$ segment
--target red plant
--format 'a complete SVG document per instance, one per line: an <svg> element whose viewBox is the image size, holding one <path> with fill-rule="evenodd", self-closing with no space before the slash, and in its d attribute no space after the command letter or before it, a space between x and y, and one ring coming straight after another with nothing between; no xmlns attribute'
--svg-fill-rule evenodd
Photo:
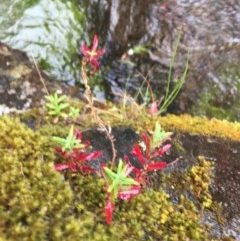
<svg viewBox="0 0 240 241"><path fill-rule="evenodd" d="M162 157L164 153L168 151L171 147L170 143L162 146L163 147L155 148L151 149L151 138L146 134L142 134L143 143L145 148L141 148L139 144L135 144L133 149L131 152L132 155L138 158L142 166L141 170L135 167L134 166L133 172L135 172L135 180L144 185L147 181L147 173L152 171L155 170L160 170L166 167L167 163L163 161L156 161L157 156L158 157ZM126 160L129 164L129 160L128 157L125 157Z"/></svg>
<svg viewBox="0 0 240 241"><path fill-rule="evenodd" d="M88 142L84 142L84 148L75 148L70 152L65 151L60 148L55 148L55 151L63 157L63 158L68 161L62 163L58 163L54 164L54 169L57 171L62 171L67 169L71 169L72 172L76 172L80 171L83 174L89 173L93 173L96 171L90 167L87 162L96 158L100 156L103 153L100 151L96 151L87 153L86 150L90 145L90 143ZM82 141L82 134L76 129L74 132L75 137L81 141Z"/></svg>
<svg viewBox="0 0 240 241"><path fill-rule="evenodd" d="M94 68L94 73L98 67L99 69L99 63L98 61L99 57L105 53L105 49L103 49L97 50L98 46L98 37L99 36L95 35L94 36L93 44L91 49L89 49L89 47L84 44L83 43L80 50L83 55L84 55L87 60Z"/></svg>
<svg viewBox="0 0 240 241"><path fill-rule="evenodd" d="M102 166L102 171L104 179L106 183L105 187L107 192L107 196L105 209L106 223L109 224L111 223L112 219L113 212L115 207L114 203L117 198L125 201L129 201L132 197L137 195L141 193L141 187L138 182L137 182L132 178L127 176L133 171L133 166L129 164L123 165L123 163L121 159L120 160L118 164L117 171L115 172L108 168L103 165Z"/></svg>
<svg viewBox="0 0 240 241"><path fill-rule="evenodd" d="M115 206L111 201L110 197L108 196L106 201L105 210L105 218L106 216L105 220L107 224L111 224L112 220L113 212L115 208Z"/></svg>
<svg viewBox="0 0 240 241"><path fill-rule="evenodd" d="M151 137L146 134L142 134L143 144L135 144L131 154L137 158L143 167L139 169L131 165L128 157L124 157L127 162L125 166L120 158L116 172L102 165L101 168L103 177L106 183L105 186L107 197L106 196L105 215L105 220L107 224L111 224L113 217L113 212L115 208L115 203L117 199L129 201L135 196L141 193L143 185L148 182L148 172L155 170L161 170L166 166L166 162L156 160L157 157L162 157L165 152L169 150L171 146L170 144L162 145L165 139L156 135ZM68 161L62 163L58 163L53 166L56 171L61 171L69 169L73 172L81 172L82 174L86 174L97 172L87 162L96 158L102 154L102 151L86 152L86 151L90 144L89 142L82 143L82 133L75 129L71 136L76 138L82 146L80 147L71 149L67 151L61 148L56 148L55 151ZM134 177L128 177L131 173L135 174Z"/></svg>
<svg viewBox="0 0 240 241"><path fill-rule="evenodd" d="M131 200L132 197L137 195L141 193L141 185L140 184L145 185L148 181L148 172L156 170L160 170L166 167L166 162L162 161L157 161L156 158L158 157L162 157L164 153L170 149L171 145L169 144L164 145L161 147L159 147L164 139L156 146L153 145L153 141L151 137L146 134L142 134L143 143L144 147L139 144L135 144L133 149L131 152L132 155L138 158L143 168L139 169L131 165L129 159L126 155L125 158L126 162L127 160L127 164L123 170L123 173L120 168L118 173L114 173L109 169L108 171L109 173L107 178L105 173L104 178L106 182L106 189L108 193L106 201L105 211L106 221L107 224L110 224L112 221L113 212L115 208L115 201L114 196L122 200L127 201ZM118 182L121 183L119 179L129 175L131 172L135 173L134 179L137 184L128 186L124 189L121 188L121 185L115 185L117 195L114 195L113 188L109 191L111 186ZM112 182L109 183L110 178Z"/></svg>
<svg viewBox="0 0 240 241"><path fill-rule="evenodd" d="M139 185L134 185L136 186L132 186L127 190L122 190L118 192L118 199L124 200L125 201L129 201L135 196L141 193L141 186ZM114 202L111 199L111 195L109 192L106 200L105 211L105 220L107 224L111 224L112 220L113 212L115 208Z"/></svg>

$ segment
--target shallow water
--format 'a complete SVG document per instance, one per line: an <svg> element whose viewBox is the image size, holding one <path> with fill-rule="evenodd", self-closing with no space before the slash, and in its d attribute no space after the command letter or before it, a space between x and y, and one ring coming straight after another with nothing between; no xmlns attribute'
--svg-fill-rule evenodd
<svg viewBox="0 0 240 241"><path fill-rule="evenodd" d="M25 51L30 58L35 58L43 69L58 79L65 81L72 81L77 76L74 67L73 59L78 51L79 39L83 33L84 13L80 11L69 1L62 1L56 0L52 1L44 0L33 1L11 0L0 0L0 37L1 41L15 48Z"/></svg>
<svg viewBox="0 0 240 241"><path fill-rule="evenodd" d="M233 120L240 120L240 75L238 69L239 64L240 34L240 3L236 0L231 0L227 2L223 0L216 1L196 0L191 1L177 0L169 1L151 0L147 1L143 0L77 0L65 1L55 0L51 1L45 0L0 0L0 40L8 45L26 52L30 58L35 58L43 70L58 80L82 87L80 71L81 57L79 51L79 47L84 40L90 47L93 35L97 33L100 38L100 46L105 48L106 52L101 61L101 72L91 79L91 86L95 95L100 99L119 100L118 95L125 91L134 96L141 89L145 98L152 102L151 95L145 91L142 84L148 81L152 87L155 100L161 100L165 92L170 60L173 53L173 49L180 27L182 27L182 38L173 73L172 82L182 74L185 65L187 49L190 49L190 68L186 82L180 94L168 111L175 113L189 113ZM140 48L132 55L128 54L139 46ZM143 47L142 52L138 51ZM113 92L117 92L116 96Z"/></svg>

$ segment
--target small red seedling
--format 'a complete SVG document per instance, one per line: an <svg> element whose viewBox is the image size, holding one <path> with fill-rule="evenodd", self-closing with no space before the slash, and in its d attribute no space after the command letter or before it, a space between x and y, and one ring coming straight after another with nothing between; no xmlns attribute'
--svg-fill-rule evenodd
<svg viewBox="0 0 240 241"><path fill-rule="evenodd" d="M63 146L60 148L55 148L55 151L63 157L63 158L68 161L61 163L57 163L53 166L56 171L62 171L67 169L71 169L72 172L80 172L83 174L89 173L93 173L96 171L88 165L88 161L92 160L102 155L102 151L86 152L86 151L90 144L91 143L87 142L82 143L82 134L76 128L73 133L73 127L71 127L68 137L66 139L60 138L53 139L57 142Z"/></svg>

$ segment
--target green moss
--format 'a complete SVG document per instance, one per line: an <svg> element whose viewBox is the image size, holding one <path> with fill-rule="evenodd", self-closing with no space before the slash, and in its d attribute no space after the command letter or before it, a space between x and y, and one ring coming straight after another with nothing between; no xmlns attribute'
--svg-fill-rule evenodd
<svg viewBox="0 0 240 241"><path fill-rule="evenodd" d="M132 234L126 233L126 237L130 237L130 240L144 240L144 236L148 240L189 240L187 239L196 240L207 240L207 235L206 233L199 223L199 215L194 208L192 209L187 209L181 204L175 206L170 202L167 194L163 190L155 191L152 190L141 195L132 200L128 203L123 203L122 207L120 207L117 219L126 225L126 230L132 230Z"/></svg>
<svg viewBox="0 0 240 241"><path fill-rule="evenodd" d="M1 158L0 163L0 174L1 178L0 187L1 192L0 199L0 211L1 221L0 223L1 237L7 240L60 240L66 230L64 223L72 219L68 214L70 206L70 201L72 197L72 192L68 184L63 181L62 176L53 170L53 162L51 150L47 151L44 145L45 138L35 133L17 120L7 117L0 117L0 154ZM76 220L72 220L71 222L77 224Z"/></svg>
<svg viewBox="0 0 240 241"><path fill-rule="evenodd" d="M188 132L194 134L198 134L212 136L216 136L221 138L235 140L239 140L240 138L240 123L238 122L229 122L225 120L219 120L214 118L212 119L208 119L204 117L193 117L189 115L186 114L178 116L174 115L168 115L164 117L160 117L159 120L161 124L166 130L177 131L181 131Z"/></svg>
<svg viewBox="0 0 240 241"><path fill-rule="evenodd" d="M163 174L161 181L165 182L164 190L158 185L152 190L144 190L143 194L134 198L129 202L117 202L114 214L113 223L109 226L105 224L104 208L105 204L105 193L103 180L93 176L85 176L69 173L61 174L54 171L53 166L55 158L51 136L66 136L69 129L65 123L54 125L48 123L44 125L40 122L35 133L16 118L0 117L0 174L1 178L0 185L0 236L2 240L37 240L41 241L50 240L56 241L67 240L92 240L96 241L113 240L119 241L124 240L197 240L213 240L209 235L209 228L200 222L201 216L199 209L199 204L202 209L213 208L211 196L209 192L209 183L211 176L212 163L200 158L198 165L194 166L186 173L179 173ZM162 125L168 129L188 130L199 133L211 134L210 130L219 135L224 135L223 129L235 138L239 135L238 127L232 123L214 120L209 121L203 118L192 118L188 116L168 116L160 118ZM150 129L155 124L155 120L146 115L140 128ZM172 202L171 195L167 195L168 187L173 187L178 198L178 202ZM117 120L119 124L125 122L114 112L112 121ZM134 120L134 127L140 120L137 113L129 123ZM184 194L191 192L196 199L191 200ZM100 112L102 116L107 117L104 112Z"/></svg>

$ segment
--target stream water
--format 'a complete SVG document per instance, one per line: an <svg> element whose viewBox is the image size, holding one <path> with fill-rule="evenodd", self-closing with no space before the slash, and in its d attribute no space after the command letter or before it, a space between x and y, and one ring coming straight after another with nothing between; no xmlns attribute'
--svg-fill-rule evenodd
<svg viewBox="0 0 240 241"><path fill-rule="evenodd" d="M57 79L81 87L80 61L79 46L84 42L91 46L92 36L97 33L100 39L100 47L106 48L106 53L101 62L101 72L91 79L93 91L99 99L117 100L119 94L125 91L129 94L135 95L143 85L143 91L151 102L151 95L145 92L146 82L150 83L154 92L154 98L159 101L164 95L166 86L170 60L172 56L177 35L182 27L182 37L173 71L172 82L181 75L185 65L187 51L190 50L190 67L186 82L180 94L168 111L176 113L188 112L194 114L212 116L234 120L240 120L240 74L239 70L240 28L240 4L238 0L232 0L227 2L223 0L215 1L198 0L189 1L179 0L169 1L151 0L147 1L143 0L74 0L68 1L52 0L0 0L0 40L14 48L25 51L30 58L35 58L43 70Z"/></svg>
<svg viewBox="0 0 240 241"><path fill-rule="evenodd" d="M73 68L74 70L73 58L76 54L78 50L78 41L83 32L84 14L74 6L71 2L41 0L34 1L8 0L0 0L0 21L1 25L0 30L0 37L1 41L15 48L25 51L30 58L35 58L43 69L60 80L65 81L71 81L75 78Z"/></svg>

